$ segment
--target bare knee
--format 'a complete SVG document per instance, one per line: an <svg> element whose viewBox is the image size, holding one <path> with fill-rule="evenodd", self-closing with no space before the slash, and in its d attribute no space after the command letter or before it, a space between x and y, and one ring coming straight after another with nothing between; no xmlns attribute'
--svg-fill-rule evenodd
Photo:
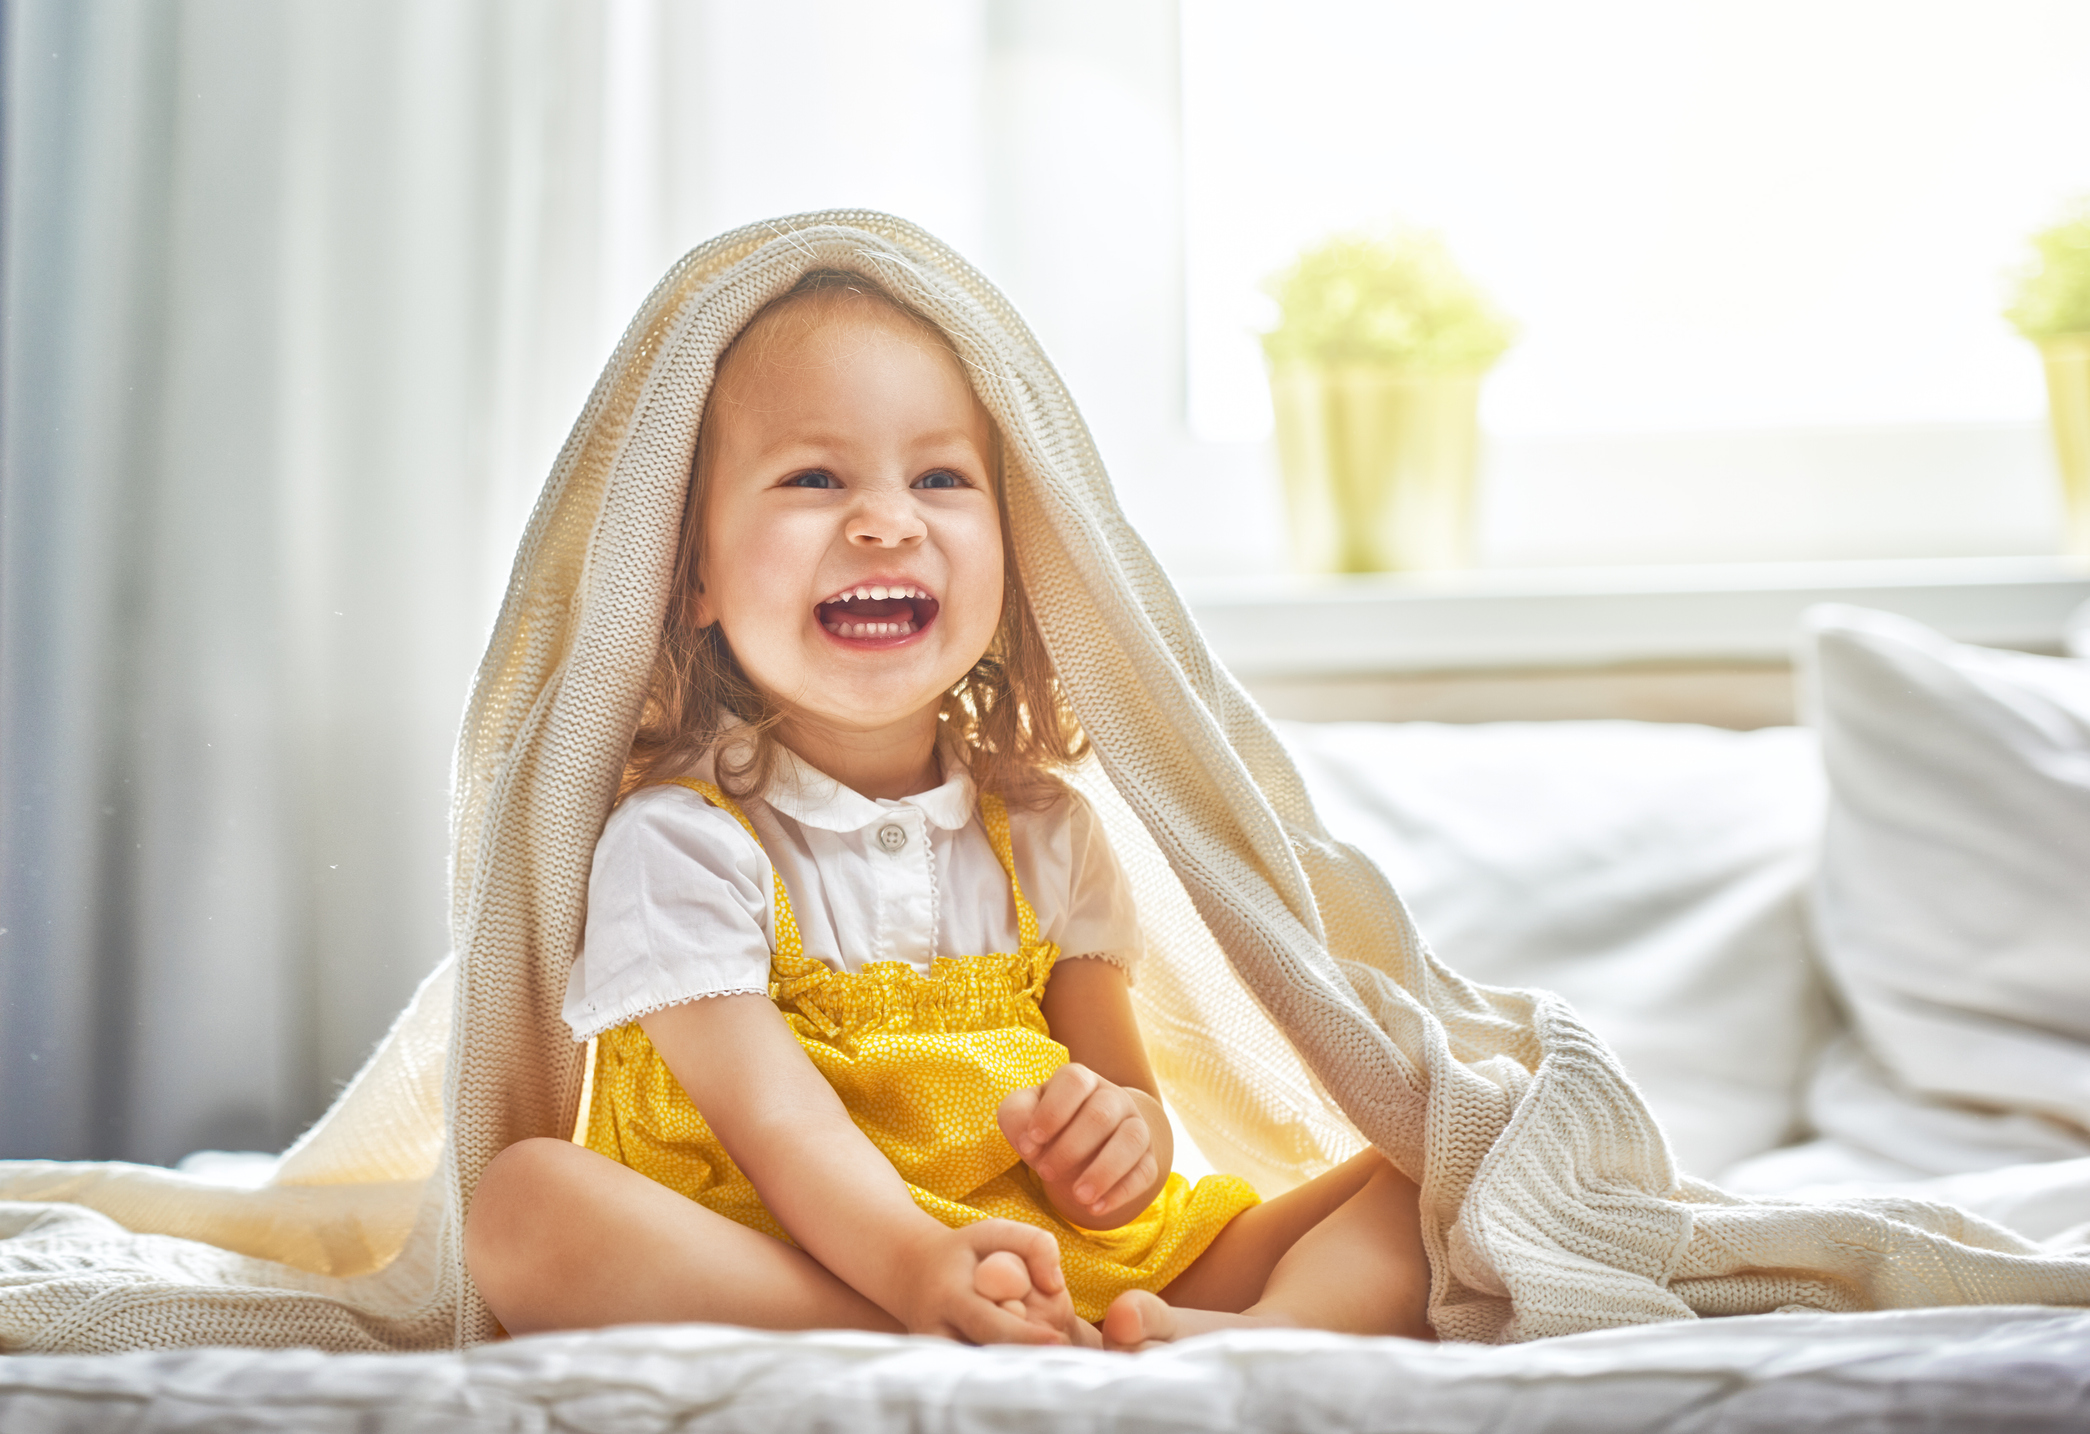
<svg viewBox="0 0 2090 1434"><path fill-rule="evenodd" d="M1380 1332L1427 1340L1436 1339L1427 1311L1431 1274L1420 1226L1420 1185L1376 1150L1377 1164L1355 1202L1370 1211L1372 1223L1389 1239L1387 1251L1395 1267L1384 1280L1384 1293L1388 1303Z"/></svg>
<svg viewBox="0 0 2090 1434"><path fill-rule="evenodd" d="M575 1176L575 1156L585 1160L590 1154L568 1142L552 1138L531 1138L505 1148L487 1167L474 1188L464 1224L464 1253L469 1275L505 1324L512 1324L506 1311L513 1310L518 1293L530 1282L533 1271L548 1258L555 1258L556 1231Z"/></svg>
<svg viewBox="0 0 2090 1434"><path fill-rule="evenodd" d="M468 1260L472 1247L505 1243L537 1220L544 1207L543 1197L564 1182L572 1156L579 1151L568 1142L552 1138L531 1138L512 1145L500 1152L482 1173L474 1189L466 1220L465 1233Z"/></svg>

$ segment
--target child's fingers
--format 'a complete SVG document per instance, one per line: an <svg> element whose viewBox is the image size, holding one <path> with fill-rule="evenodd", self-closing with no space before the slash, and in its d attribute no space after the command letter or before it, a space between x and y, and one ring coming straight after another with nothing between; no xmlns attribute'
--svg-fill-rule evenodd
<svg viewBox="0 0 2090 1434"><path fill-rule="evenodd" d="M1025 1138L1013 1141L1029 1160L1032 1150L1041 1149L1055 1140L1078 1114L1102 1082L1095 1074L1077 1063L1069 1063L1058 1070L1040 1089L1039 1099L1022 1134ZM1026 1150L1025 1139L1032 1149Z"/></svg>
<svg viewBox="0 0 2090 1434"><path fill-rule="evenodd" d="M1064 1288L1052 1293L1033 1287L1022 1303L1022 1311L1031 1321L1059 1331L1073 1344L1083 1344L1092 1333L1091 1328L1076 1315L1068 1291Z"/></svg>
<svg viewBox="0 0 2090 1434"><path fill-rule="evenodd" d="M1107 1208L1120 1188L1134 1172L1144 1169L1149 1180L1155 1165L1151 1158L1151 1136L1142 1120L1128 1119L1120 1124L1075 1179L1072 1192L1075 1199L1098 1213Z"/></svg>
<svg viewBox="0 0 2090 1434"><path fill-rule="evenodd" d="M1036 1227L1003 1219L986 1219L965 1227L963 1234L978 1256L973 1278L974 1291L995 1313L990 1317L982 1308L963 1320L959 1336L979 1343L1096 1344L1094 1332L1075 1314L1060 1265L1058 1244L1050 1234ZM1021 1321L1018 1327L1003 1322L1010 1319Z"/></svg>
<svg viewBox="0 0 2090 1434"><path fill-rule="evenodd" d="M1035 1288L1048 1295L1062 1295L1066 1288L1058 1244L1049 1234L1034 1227L1019 1226L1025 1233L1016 1252L1022 1256Z"/></svg>
<svg viewBox="0 0 2090 1434"><path fill-rule="evenodd" d="M1018 1260L1032 1287L1049 1295L1056 1295L1066 1290L1059 1260L1059 1248L1055 1239L1044 1230L1013 1220L990 1218L965 1227L965 1233L980 1256L980 1268L1008 1259Z"/></svg>
<svg viewBox="0 0 2090 1434"><path fill-rule="evenodd" d="M1065 1332L1031 1316L1020 1302L1010 1301L1017 1307L1013 1311L1004 1306L976 1300L967 1308L955 1312L950 1324L954 1336L976 1344L1063 1344L1071 1342Z"/></svg>
<svg viewBox="0 0 2090 1434"><path fill-rule="evenodd" d="M1034 1113L1042 1093L1042 1087L1026 1087L1013 1092L1002 1101L997 1111L997 1122L1004 1135L1026 1160L1036 1149L1036 1142L1031 1140L1029 1133Z"/></svg>
<svg viewBox="0 0 2090 1434"><path fill-rule="evenodd" d="M1160 1172L1158 1163L1149 1152L1115 1185L1092 1203L1099 1214L1117 1207L1140 1196L1151 1186Z"/></svg>
<svg viewBox="0 0 2090 1434"><path fill-rule="evenodd" d="M1146 1126L1136 1107L1120 1087L1107 1086L1094 1090L1048 1145L1028 1160L1032 1167L1046 1181L1072 1181L1085 1172L1123 1128L1130 1125L1137 1136L1146 1138Z"/></svg>

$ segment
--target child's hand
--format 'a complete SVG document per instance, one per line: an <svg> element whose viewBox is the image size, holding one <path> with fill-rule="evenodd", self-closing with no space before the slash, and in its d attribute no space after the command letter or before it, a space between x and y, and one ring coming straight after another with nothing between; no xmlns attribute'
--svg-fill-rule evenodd
<svg viewBox="0 0 2090 1434"><path fill-rule="evenodd" d="M1076 1316L1062 1278L1058 1280L1058 1288L1050 1293L1040 1289L1025 1261L1011 1250L998 1250L982 1258L975 1270L975 1290L1014 1316L1059 1331L1068 1342L1080 1347L1101 1348L1101 1331Z"/></svg>
<svg viewBox="0 0 2090 1434"><path fill-rule="evenodd" d="M1048 1232L1018 1222L988 1218L956 1230L943 1230L915 1254L912 1308L892 1311L912 1333L931 1334L978 1344L1079 1344L1100 1347L1100 1335L1075 1315L1060 1268L1058 1246Z"/></svg>
<svg viewBox="0 0 2090 1434"><path fill-rule="evenodd" d="M997 1113L1004 1134L1044 1184L1053 1203L1068 1219L1091 1228L1113 1228L1146 1207L1166 1173L1159 1168L1147 1115L1141 1103L1153 1098L1112 1083L1081 1064L1068 1063L1041 1087L1021 1089L1004 1099Z"/></svg>

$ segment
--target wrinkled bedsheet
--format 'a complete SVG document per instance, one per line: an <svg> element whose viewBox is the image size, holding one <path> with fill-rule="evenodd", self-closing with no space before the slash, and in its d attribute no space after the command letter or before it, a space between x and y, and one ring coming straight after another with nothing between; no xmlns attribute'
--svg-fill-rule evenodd
<svg viewBox="0 0 2090 1434"><path fill-rule="evenodd" d="M933 1340L833 1333L777 1335L713 1326L642 1327L526 1338L458 1355L325 1355L306 1351L173 1350L122 1356L0 1358L0 1428L12 1434L76 1431L439 1431L798 1431L1198 1431L1241 1430L1631 1434L1635 1431L1866 1431L2080 1430L2090 1426L2090 1312L2011 1308L1848 1315L1794 1314L1640 1327L1509 1347L1435 1346L1281 1330L1222 1334L1135 1356L1064 1350L968 1349Z"/></svg>

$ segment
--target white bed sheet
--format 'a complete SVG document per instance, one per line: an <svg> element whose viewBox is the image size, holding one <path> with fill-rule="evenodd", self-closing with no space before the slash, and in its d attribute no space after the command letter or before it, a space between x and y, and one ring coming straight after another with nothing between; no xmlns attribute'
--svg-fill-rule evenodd
<svg viewBox="0 0 2090 1434"><path fill-rule="evenodd" d="M1257 1430L1596 1434L1912 1430L2080 1430L2090 1424L2090 1312L2001 1308L1910 1311L1861 1316L1777 1315L1612 1331L1498 1349L1269 1331L1213 1336L1136 1357L1064 1350L967 1349L933 1340L838 1334L774 1335L710 1326L641 1327L524 1339L459 1355L346 1355L222 1350L0 1359L0 1428L11 1434L122 1430L137 1434L298 1429L323 1434L505 1430L864 1431L1182 1431Z"/></svg>

